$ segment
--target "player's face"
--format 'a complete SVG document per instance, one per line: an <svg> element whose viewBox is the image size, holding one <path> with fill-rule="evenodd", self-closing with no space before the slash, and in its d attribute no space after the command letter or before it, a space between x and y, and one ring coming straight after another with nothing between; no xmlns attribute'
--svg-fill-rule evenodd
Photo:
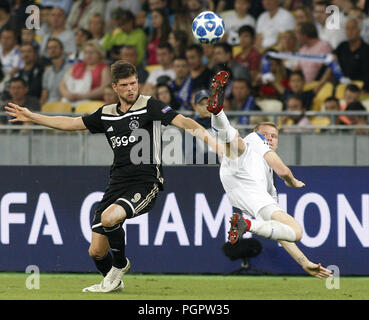
<svg viewBox="0 0 369 320"><path fill-rule="evenodd" d="M279 133L278 135L278 130L272 126L268 125L261 125L258 130L257 132L264 136L267 140L271 148L275 151L278 147L278 139Z"/></svg>
<svg viewBox="0 0 369 320"><path fill-rule="evenodd" d="M113 83L112 87L117 94L119 98L119 99L128 104L132 104L137 100L138 94L138 79L136 75L133 75L129 77L124 79L120 79L117 83Z"/></svg>

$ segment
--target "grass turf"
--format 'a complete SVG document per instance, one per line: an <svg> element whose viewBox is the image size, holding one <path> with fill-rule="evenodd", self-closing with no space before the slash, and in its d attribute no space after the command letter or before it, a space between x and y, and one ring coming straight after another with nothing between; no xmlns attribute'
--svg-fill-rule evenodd
<svg viewBox="0 0 369 320"><path fill-rule="evenodd" d="M257 276L243 275L237 276L215 275L163 275L129 274L124 277L125 289L118 293L81 293L82 288L101 282L102 277L94 274L40 274L39 283L40 289L28 289L26 285L27 278L34 274L14 273L0 273L0 300L7 300L148 300L256 300L260 299L267 300L356 300L369 300L369 294L368 277L340 277L339 282L339 289L326 289L326 279L320 280L313 277L271 276ZM28 281L32 284L36 282Z"/></svg>

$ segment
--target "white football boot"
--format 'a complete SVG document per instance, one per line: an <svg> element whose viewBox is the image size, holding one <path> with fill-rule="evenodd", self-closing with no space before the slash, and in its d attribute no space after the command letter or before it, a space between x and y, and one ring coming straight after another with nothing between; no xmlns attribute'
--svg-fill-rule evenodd
<svg viewBox="0 0 369 320"><path fill-rule="evenodd" d="M127 264L124 268L120 269L113 266L111 269L100 284L96 284L89 287L84 288L81 292L106 292L104 293L110 292L119 291L123 289L124 287L124 283L122 279L123 275L127 273L130 269L130 262L128 258L127 259Z"/></svg>

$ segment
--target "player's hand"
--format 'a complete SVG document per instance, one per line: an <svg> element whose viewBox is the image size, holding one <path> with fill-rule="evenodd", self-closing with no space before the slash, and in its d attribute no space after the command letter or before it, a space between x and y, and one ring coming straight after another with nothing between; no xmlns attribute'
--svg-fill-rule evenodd
<svg viewBox="0 0 369 320"><path fill-rule="evenodd" d="M305 183L304 183L301 181L294 178L292 181L285 181L285 184L289 187L296 188L300 188L305 187Z"/></svg>
<svg viewBox="0 0 369 320"><path fill-rule="evenodd" d="M320 279L329 277L332 275L332 271L323 267L320 263L318 264L313 263L309 261L306 265L303 266L303 268L307 273Z"/></svg>
<svg viewBox="0 0 369 320"><path fill-rule="evenodd" d="M13 119L10 119L9 122L32 122L32 112L28 109L24 107L20 107L19 105L12 103L9 102L7 106L4 107L6 111L6 114L13 117Z"/></svg>

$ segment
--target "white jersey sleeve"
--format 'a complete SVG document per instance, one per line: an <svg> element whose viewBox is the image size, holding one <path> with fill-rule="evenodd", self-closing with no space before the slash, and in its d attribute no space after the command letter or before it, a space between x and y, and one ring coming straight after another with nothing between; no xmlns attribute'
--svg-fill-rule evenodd
<svg viewBox="0 0 369 320"><path fill-rule="evenodd" d="M264 136L256 132L252 132L244 138L244 141L250 146L252 150L259 154L262 158L267 152L272 151L272 150L268 143L268 142Z"/></svg>

